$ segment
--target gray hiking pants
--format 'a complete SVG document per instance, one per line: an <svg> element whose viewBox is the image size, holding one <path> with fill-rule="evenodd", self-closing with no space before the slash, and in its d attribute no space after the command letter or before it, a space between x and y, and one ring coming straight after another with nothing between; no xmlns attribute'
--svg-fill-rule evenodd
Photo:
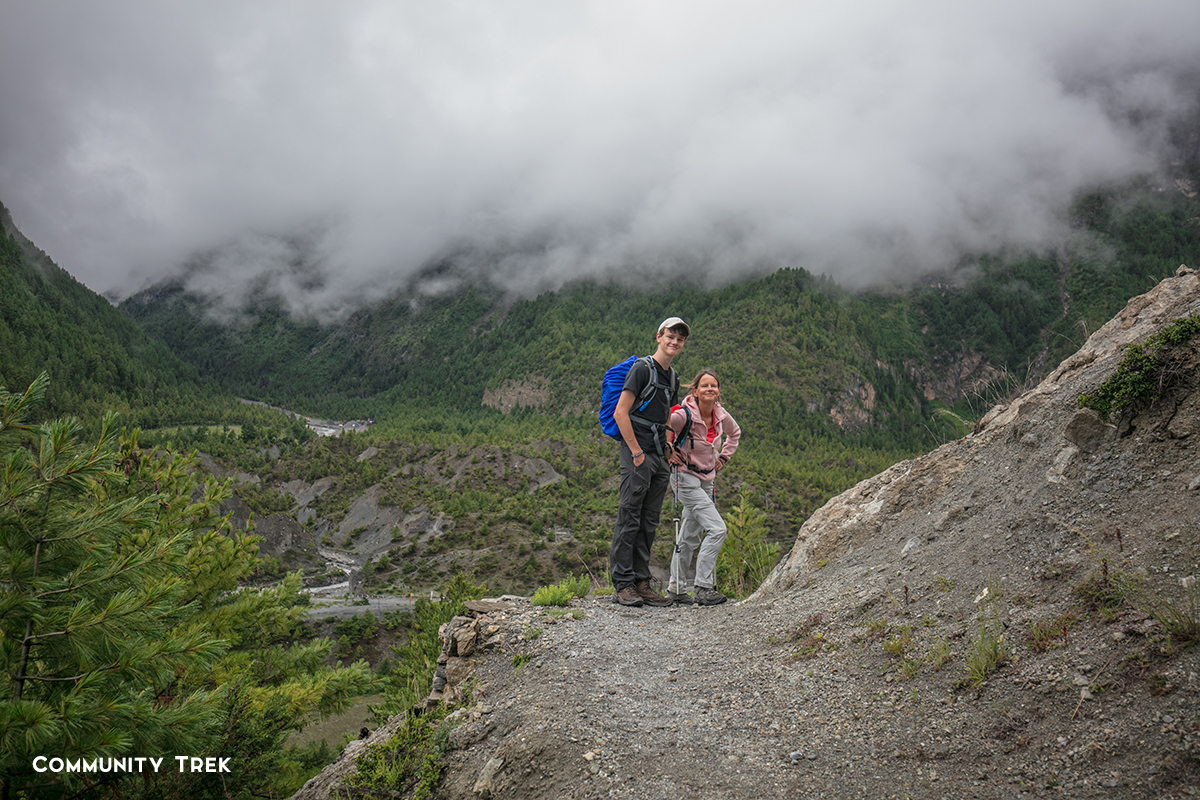
<svg viewBox="0 0 1200 800"><path fill-rule="evenodd" d="M713 480L702 481L697 475L682 472L672 475L672 485L677 502L683 506L680 528L677 535L668 590L677 593L689 593L697 586L712 589L715 585L715 572L717 560L727 533L727 528L713 501Z"/></svg>
<svg viewBox="0 0 1200 800"><path fill-rule="evenodd" d="M631 450L621 441L620 450L621 477L618 514L610 551L610 571L614 587L619 589L626 585L640 582L651 578L650 565L651 551L659 521L662 503L669 485L670 474L668 461L653 451L643 450L645 458L640 468L634 465Z"/></svg>

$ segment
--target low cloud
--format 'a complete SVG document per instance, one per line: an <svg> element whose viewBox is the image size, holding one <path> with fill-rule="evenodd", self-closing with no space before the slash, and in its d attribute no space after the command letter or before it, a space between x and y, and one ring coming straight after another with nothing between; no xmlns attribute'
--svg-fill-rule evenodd
<svg viewBox="0 0 1200 800"><path fill-rule="evenodd" d="M281 2L180 4L62 1L9 7L0 36L0 196L28 235L91 288L119 297L168 278L232 302L261 291L282 298L296 312L336 315L412 282L434 263L467 278L480 273L521 293L542 291L578 276L679 275L715 285L788 265L826 273L852 288L948 267L963 253L1002 246L1043 246L1062 236L1062 207L1078 190L1147 173L1169 178L1178 143L1171 126L1198 113L1200 5L1191 0L1010 2L981 8L959 2L639 2L393 3Z"/></svg>

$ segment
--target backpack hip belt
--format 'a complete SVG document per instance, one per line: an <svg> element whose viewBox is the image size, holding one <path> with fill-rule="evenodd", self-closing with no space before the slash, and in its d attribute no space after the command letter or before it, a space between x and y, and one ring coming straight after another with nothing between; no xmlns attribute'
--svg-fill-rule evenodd
<svg viewBox="0 0 1200 800"><path fill-rule="evenodd" d="M642 417L630 413L629 418L632 423L651 430L657 454L661 457L665 457L664 446L664 442L665 438L664 433L667 426L665 424L652 422Z"/></svg>

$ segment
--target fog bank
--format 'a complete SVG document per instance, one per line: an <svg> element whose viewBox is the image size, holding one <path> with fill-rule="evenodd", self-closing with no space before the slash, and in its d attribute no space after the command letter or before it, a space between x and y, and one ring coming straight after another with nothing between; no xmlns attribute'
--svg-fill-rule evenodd
<svg viewBox="0 0 1200 800"><path fill-rule="evenodd" d="M828 274L850 288L947 267L963 253L1007 245L1038 247L1061 237L1063 205L1080 189L1150 173L1169 185L1173 170L1172 124L1196 114L1200 72L1200 5L1191 0L1010 2L981 8L959 2L632 2L228 2L181 4L73 1L8 4L0 35L0 196L24 232L89 287L119 298L156 281L183 276L192 288L237 302L255 287L279 295L295 310L334 315L405 285L432 263L452 263L467 274L478 271L523 294L541 291L578 276L682 273L714 285L788 265Z"/></svg>

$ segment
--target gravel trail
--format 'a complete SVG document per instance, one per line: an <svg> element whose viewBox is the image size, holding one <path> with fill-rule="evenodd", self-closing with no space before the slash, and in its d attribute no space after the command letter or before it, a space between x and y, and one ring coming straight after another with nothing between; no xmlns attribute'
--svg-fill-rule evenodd
<svg viewBox="0 0 1200 800"><path fill-rule="evenodd" d="M962 798L1081 797L1194 797L1197 677L1200 660L1194 652L1175 663L1176 692L1155 698L1136 682L1112 687L1105 699L1081 702L1082 690L1103 681L1101 653L1111 662L1146 645L1134 634L1123 648L1108 647L1114 631L1104 627L1080 636L1078 645L1035 658L1020 655L977 690L954 687L963 674L962 660L904 678L898 664L846 609L832 609L819 627L826 643L814 658L797 658L797 642L786 640L807 610L790 598L707 608L625 609L602 599L575 601L584 618L549 622L542 609L528 607L489 619L509 635L507 643L475 659L477 711L452 735L456 748L439 796L549 798L941 797ZM531 657L520 669L512 665L517 655Z"/></svg>

